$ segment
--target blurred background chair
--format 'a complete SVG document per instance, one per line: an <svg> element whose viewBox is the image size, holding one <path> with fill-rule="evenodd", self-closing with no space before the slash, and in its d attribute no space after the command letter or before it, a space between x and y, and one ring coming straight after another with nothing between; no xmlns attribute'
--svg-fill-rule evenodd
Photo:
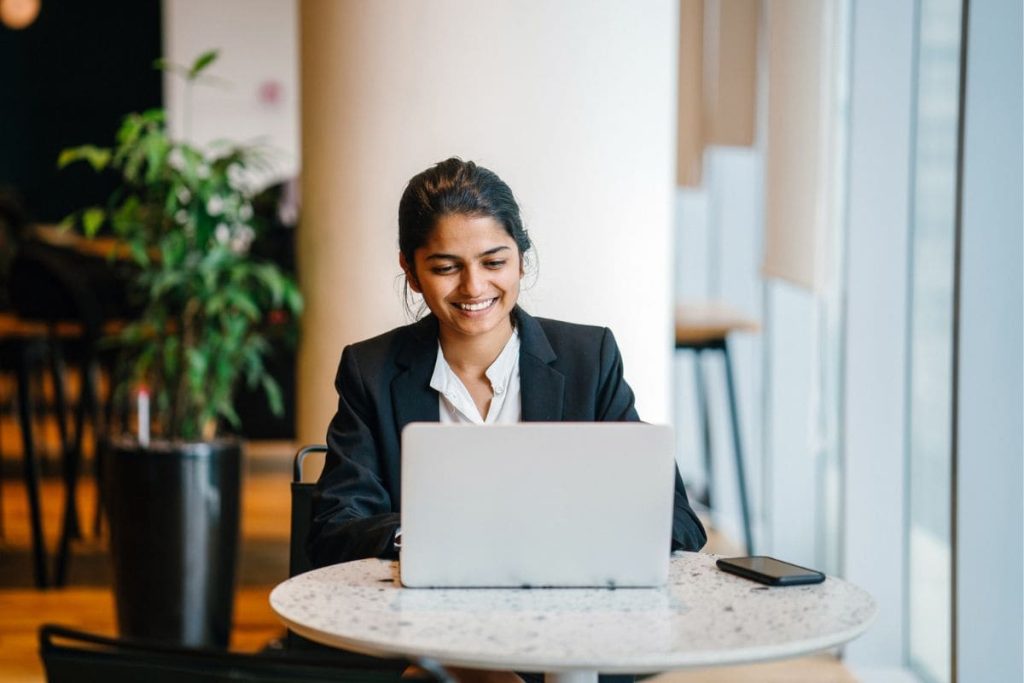
<svg viewBox="0 0 1024 683"><path fill-rule="evenodd" d="M706 380L702 361L705 354L721 354L723 360L733 449L746 552L751 555L755 552L750 520L750 507L748 495L734 374L729 348L729 336L736 332L755 332L760 329L758 323L719 302L680 305L676 310L675 331L675 349L693 352L695 356L694 371L706 486L702 495L695 498L712 510L713 472L713 454Z"/></svg>
<svg viewBox="0 0 1024 683"><path fill-rule="evenodd" d="M266 683L340 682L363 683L382 683L414 680L446 683L452 680L442 667L431 662L417 662L418 672L403 678L404 669L395 671L340 662L336 659L308 653L267 652L259 654L230 653L105 637L54 625L43 625L39 632L40 653L49 683L71 683L94 682L113 683L145 681L149 683L207 683L248 681Z"/></svg>
<svg viewBox="0 0 1024 683"><path fill-rule="evenodd" d="M107 372L112 371L112 362L101 353L100 338L116 326L116 320L129 311L125 291L116 264L35 239L22 240L9 267L7 290L14 317L14 329L21 332L11 336L16 348L11 353L17 369L18 406L26 484L30 501L37 586L47 586L48 578L39 558L45 555L38 500L39 455L34 432L34 407L41 402L52 414L58 430L64 488L64 506L53 574L53 585L65 585L71 540L83 536L77 501L77 482L82 471L85 436L88 425L97 480L101 478L106 415L101 411L99 377L101 359L107 361ZM52 405L36 400L35 389L44 387L43 377L50 381ZM93 533L99 533L104 496L99 492ZM69 399L69 385L78 386L74 401Z"/></svg>

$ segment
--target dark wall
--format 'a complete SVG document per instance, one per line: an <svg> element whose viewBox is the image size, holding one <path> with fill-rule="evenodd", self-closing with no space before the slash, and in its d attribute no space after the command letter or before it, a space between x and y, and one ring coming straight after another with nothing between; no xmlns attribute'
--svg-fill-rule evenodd
<svg viewBox="0 0 1024 683"><path fill-rule="evenodd" d="M161 16L159 0L43 0L37 20L24 30L12 30L0 24L0 186L11 186L22 195L31 219L40 222L56 222L75 209L104 202L114 187L112 178L98 177L85 166L70 167L58 173L55 162L62 148L89 143L108 147L124 114L162 105L162 75L151 66L161 54Z"/></svg>

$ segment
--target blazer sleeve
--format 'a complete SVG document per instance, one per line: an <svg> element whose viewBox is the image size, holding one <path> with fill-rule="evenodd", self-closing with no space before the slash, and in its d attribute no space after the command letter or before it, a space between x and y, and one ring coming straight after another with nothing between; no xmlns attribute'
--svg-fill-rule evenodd
<svg viewBox="0 0 1024 683"><path fill-rule="evenodd" d="M597 421L639 421L639 417L635 409L635 401L633 392L624 379L623 370L623 362L612 332L606 328L602 339L600 355L600 377L597 401ZM678 467L676 464L671 551L680 550L696 551L701 549L707 541L706 533L701 522L690 506Z"/></svg>
<svg viewBox="0 0 1024 683"><path fill-rule="evenodd" d="M394 536L400 522L399 514L393 510L391 497L382 480L384 458L371 425L376 424L372 405L352 347L347 347L343 352L335 383L339 396L338 409L328 428L325 466L313 496L314 517L307 545L307 552L314 567L370 557L396 557L393 547Z"/></svg>

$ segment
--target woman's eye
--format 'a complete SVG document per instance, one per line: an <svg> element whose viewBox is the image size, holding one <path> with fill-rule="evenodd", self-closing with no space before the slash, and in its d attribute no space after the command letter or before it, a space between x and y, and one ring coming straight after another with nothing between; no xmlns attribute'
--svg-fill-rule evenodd
<svg viewBox="0 0 1024 683"><path fill-rule="evenodd" d="M447 265L437 266L432 268L432 272L439 275L443 275L453 273L457 268L453 265Z"/></svg>
<svg viewBox="0 0 1024 683"><path fill-rule="evenodd" d="M498 269L502 267L506 264L507 260L493 260L485 262L486 267L493 269Z"/></svg>

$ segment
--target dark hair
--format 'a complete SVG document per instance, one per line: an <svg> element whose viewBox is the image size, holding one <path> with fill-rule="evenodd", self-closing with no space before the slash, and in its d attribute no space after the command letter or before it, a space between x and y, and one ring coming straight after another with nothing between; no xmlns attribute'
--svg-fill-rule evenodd
<svg viewBox="0 0 1024 683"><path fill-rule="evenodd" d="M449 215L488 216L499 222L516 244L521 257L533 246L522 222L519 207L509 186L493 172L472 162L452 157L412 177L404 191L399 204L399 249L411 269L414 265L414 251L425 244L440 218Z"/></svg>

